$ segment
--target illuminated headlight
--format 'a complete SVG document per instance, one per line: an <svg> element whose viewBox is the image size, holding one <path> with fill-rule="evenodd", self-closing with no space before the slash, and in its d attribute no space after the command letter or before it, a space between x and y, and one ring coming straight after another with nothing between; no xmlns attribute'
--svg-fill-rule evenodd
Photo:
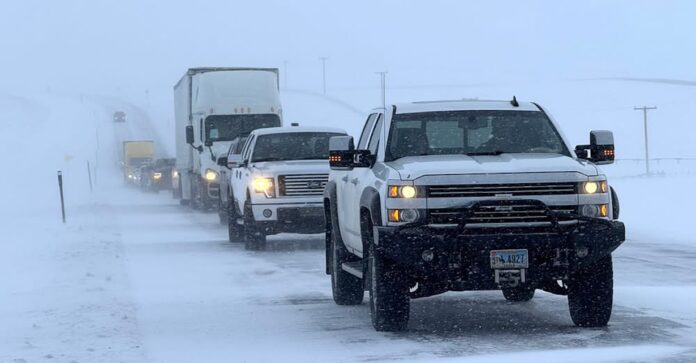
<svg viewBox="0 0 696 363"><path fill-rule="evenodd" d="M213 181L217 180L218 176L219 176L217 172L214 170L210 169L206 169L205 175L204 175L206 180L209 181Z"/></svg>
<svg viewBox="0 0 696 363"><path fill-rule="evenodd" d="M253 182L254 191L258 193L263 193L270 198L275 196L275 190L273 180L272 178L256 177Z"/></svg>
<svg viewBox="0 0 696 363"><path fill-rule="evenodd" d="M606 181L590 181L581 183L580 188L580 192L585 194L606 193L608 190L608 186Z"/></svg>
<svg viewBox="0 0 696 363"><path fill-rule="evenodd" d="M391 222L401 222L410 223L414 222L418 219L419 215L417 210L413 209L389 209L388 212L388 220Z"/></svg>
<svg viewBox="0 0 696 363"><path fill-rule="evenodd" d="M399 186L393 185L388 187L388 193L390 198L414 198L418 195L416 187L409 185Z"/></svg>
<svg viewBox="0 0 696 363"><path fill-rule="evenodd" d="M174 170L172 170L172 178L177 178L179 175L178 171Z"/></svg>
<svg viewBox="0 0 696 363"><path fill-rule="evenodd" d="M153 177L155 180L159 180L162 176L162 174L160 173L153 173Z"/></svg>
<svg viewBox="0 0 696 363"><path fill-rule="evenodd" d="M608 204L600 204L598 205L582 205L580 208L580 214L584 216L593 218L602 217L608 217Z"/></svg>

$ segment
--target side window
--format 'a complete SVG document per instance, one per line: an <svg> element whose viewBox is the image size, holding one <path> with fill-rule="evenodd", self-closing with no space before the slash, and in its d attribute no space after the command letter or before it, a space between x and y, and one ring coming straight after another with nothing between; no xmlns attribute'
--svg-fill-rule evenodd
<svg viewBox="0 0 696 363"><path fill-rule="evenodd" d="M377 119L375 127L370 138L369 146L368 148L373 155L376 154L380 139L382 134L383 118L382 114L380 114Z"/></svg>
<svg viewBox="0 0 696 363"><path fill-rule="evenodd" d="M366 148L368 140L368 138L373 127L377 114L371 114L368 118L362 131L359 142L357 146L357 149L361 150Z"/></svg>
<svg viewBox="0 0 696 363"><path fill-rule="evenodd" d="M251 145L253 141L255 138L255 136L251 136L247 141L247 142L244 147L243 154L243 161L248 161L251 153Z"/></svg>

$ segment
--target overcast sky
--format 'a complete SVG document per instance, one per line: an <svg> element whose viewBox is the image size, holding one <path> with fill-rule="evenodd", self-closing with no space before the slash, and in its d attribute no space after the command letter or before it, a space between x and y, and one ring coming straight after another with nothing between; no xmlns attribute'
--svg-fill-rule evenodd
<svg viewBox="0 0 696 363"><path fill-rule="evenodd" d="M0 14L0 63L6 76L1 88L36 87L101 90L119 87L129 89L156 87L164 82L170 88L187 67L201 65L258 65L282 67L288 61L288 81L290 86L307 87L317 84L320 74L319 56L328 56L329 81L332 86L361 86L374 83L374 71L389 70L392 84L439 84L495 81L512 77L525 79L548 78L554 79L611 76L660 77L694 79L694 38L693 17L696 12L696 1L576 1L571 3L555 1L341 1L240 1L218 0L176 1L4 0Z"/></svg>

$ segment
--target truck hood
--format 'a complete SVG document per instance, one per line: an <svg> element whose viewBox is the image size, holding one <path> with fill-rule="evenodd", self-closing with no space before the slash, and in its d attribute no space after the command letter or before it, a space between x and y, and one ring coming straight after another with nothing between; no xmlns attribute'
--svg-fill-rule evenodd
<svg viewBox="0 0 696 363"><path fill-rule="evenodd" d="M512 153L508 154L478 156L456 155L435 155L407 157L386 163L398 172L402 179L411 180L428 175L486 174L512 173L573 172L577 172L589 176L598 175L598 169L592 164L574 159L570 157L558 154L522 153Z"/></svg>
<svg viewBox="0 0 696 363"><path fill-rule="evenodd" d="M329 165L328 160L289 160L287 161L280 161L258 162L253 163L252 167L256 173L266 176L282 175L301 174L329 174Z"/></svg>

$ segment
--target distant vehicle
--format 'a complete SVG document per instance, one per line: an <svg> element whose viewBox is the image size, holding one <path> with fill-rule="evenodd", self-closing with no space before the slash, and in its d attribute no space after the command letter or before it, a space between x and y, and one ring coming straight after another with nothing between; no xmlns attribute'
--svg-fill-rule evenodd
<svg viewBox="0 0 696 363"><path fill-rule="evenodd" d="M515 98L511 101L485 101L423 102L400 104L373 110L367 119L356 149L350 136L332 138L330 150L331 173L324 195L326 230L326 273L331 275L333 298L338 305L360 304L367 288L373 327L379 331L405 330L409 321L410 300L451 291L500 289L508 301L526 301L532 299L536 289L567 296L572 320L577 326L590 327L606 326L611 314L613 290L612 252L625 240L625 225L619 221L618 200L606 177L596 165L613 163L614 157L613 134L609 131L591 131L589 144L571 148L548 113L537 104L519 102Z"/></svg>
<svg viewBox="0 0 696 363"><path fill-rule="evenodd" d="M121 122L121 123L126 121L126 113L122 111L118 111L113 113L113 122Z"/></svg>
<svg viewBox="0 0 696 363"><path fill-rule="evenodd" d="M319 127L261 128L251 132L241 153L219 158L218 163L229 169L229 187L227 205L229 240L233 242L244 239L246 249L256 250L265 248L267 235L284 232L301 233L319 233L324 229L322 195L328 176L329 139L333 136L346 135L345 131L340 129Z"/></svg>
<svg viewBox="0 0 696 363"><path fill-rule="evenodd" d="M123 150L122 167L124 182L126 184L134 184L139 185L140 173L140 167L147 164L151 163L153 159L155 150L153 141L147 140L142 140L138 141L123 141Z"/></svg>
<svg viewBox="0 0 696 363"><path fill-rule="evenodd" d="M141 168L140 176L139 180L141 189L145 191L156 192L167 189L171 189L172 181L171 182L172 170L176 160L172 158L166 158L164 159L157 159L154 163L143 165Z"/></svg>
<svg viewBox="0 0 696 363"><path fill-rule="evenodd" d="M223 155L225 158L218 157L218 164L220 167L220 189L218 207L218 211L219 219L221 224L227 225L228 221L228 215L227 211L229 200L229 192L230 188L229 179L231 171L227 164L227 160L234 159L234 155L240 155L248 137L248 135L243 135L235 138L231 143L227 153Z"/></svg>
<svg viewBox="0 0 696 363"><path fill-rule="evenodd" d="M180 196L180 203L205 210L216 207L219 199L219 185L220 171L216 161L217 157L228 151L230 143L237 137L262 127L276 127L281 125L282 113L279 95L278 70L274 68L193 68L188 70L174 87L175 107L176 182L174 196Z"/></svg>

